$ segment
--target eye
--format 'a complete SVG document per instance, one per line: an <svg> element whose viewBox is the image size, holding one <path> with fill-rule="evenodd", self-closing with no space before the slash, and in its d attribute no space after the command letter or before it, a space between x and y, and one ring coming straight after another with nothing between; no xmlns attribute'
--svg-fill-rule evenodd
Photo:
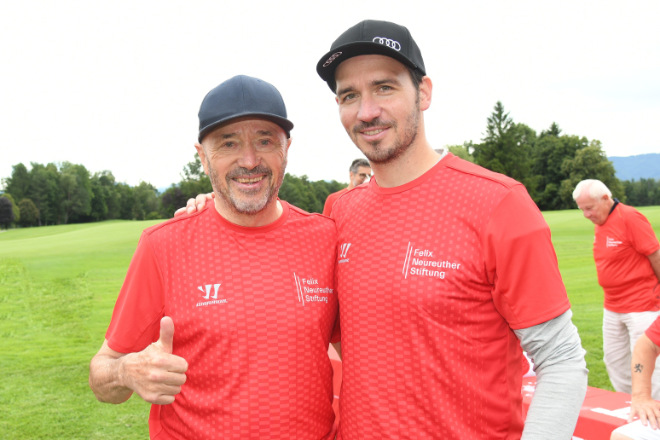
<svg viewBox="0 0 660 440"><path fill-rule="evenodd" d="M343 95L342 94L341 101L343 103L353 100L358 96L356 95L358 94L350 92L352 93L347 93Z"/></svg>

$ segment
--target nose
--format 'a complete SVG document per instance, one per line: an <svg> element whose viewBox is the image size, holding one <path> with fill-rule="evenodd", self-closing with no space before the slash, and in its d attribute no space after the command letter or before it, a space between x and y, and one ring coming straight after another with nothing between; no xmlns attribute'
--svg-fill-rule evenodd
<svg viewBox="0 0 660 440"><path fill-rule="evenodd" d="M360 100L360 105L358 113L358 119L362 121L368 122L377 118L380 114L381 110L380 106L376 100L372 97L368 95L363 95Z"/></svg>
<svg viewBox="0 0 660 440"><path fill-rule="evenodd" d="M241 149L240 156L238 160L238 165L249 170L255 168L259 163L260 159L257 153L256 148L252 145L244 145Z"/></svg>

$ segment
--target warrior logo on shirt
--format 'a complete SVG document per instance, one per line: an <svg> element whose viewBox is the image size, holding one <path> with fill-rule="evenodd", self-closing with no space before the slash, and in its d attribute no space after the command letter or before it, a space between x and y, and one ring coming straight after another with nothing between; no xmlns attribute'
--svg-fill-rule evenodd
<svg viewBox="0 0 660 440"><path fill-rule="evenodd" d="M348 263L350 261L347 257L348 252L350 247L351 247L351 243L342 243L340 247L340 251L339 255L340 261L339 259L338 264L344 263Z"/></svg>
<svg viewBox="0 0 660 440"><path fill-rule="evenodd" d="M207 284L203 286L198 286L197 288L202 294L202 298L208 301L206 301L197 303L196 306L197 307L207 306L217 304L223 304L227 303L227 299L218 299L218 294L221 283L217 283L215 284Z"/></svg>

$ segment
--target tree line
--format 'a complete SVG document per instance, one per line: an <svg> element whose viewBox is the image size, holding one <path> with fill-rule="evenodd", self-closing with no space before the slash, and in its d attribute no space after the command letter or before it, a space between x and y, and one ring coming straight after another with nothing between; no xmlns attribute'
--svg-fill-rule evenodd
<svg viewBox="0 0 660 440"><path fill-rule="evenodd" d="M153 185L142 181L137 187L118 182L109 170L91 174L83 165L66 162L60 164L50 163L46 164L32 163L30 171L22 162L13 166L11 177L4 179L4 193L0 194L0 227L20 226L25 227L91 222L116 219L141 220L169 218L177 208L184 206L189 198L201 193L207 193L212 191L210 180L204 173L199 157L195 156L194 160L184 166L181 182L172 185L161 194ZM327 195L346 186L336 181L309 181L307 176L297 177L286 173L280 192L280 197L311 212L321 212Z"/></svg>
<svg viewBox="0 0 660 440"><path fill-rule="evenodd" d="M480 144L469 142L456 146L450 146L448 151L491 170L504 174L517 180L524 184L533 200L542 211L576 208L571 194L578 182L584 179L599 179L605 183L619 200L634 206L660 205L660 180L648 179L621 181L615 176L615 170L612 162L608 160L599 140L590 140L583 136L561 134L561 129L554 121L549 128L538 134L525 124L514 122L504 108L501 102L497 102L487 121L486 133Z"/></svg>
<svg viewBox="0 0 660 440"><path fill-rule="evenodd" d="M196 157L183 167L181 182L172 185L161 194L153 185L143 182L133 187L117 181L110 170L92 174L82 165L68 162L41 164L32 162L30 170L22 163L12 166L12 176L3 180L4 192L0 194L0 226L5 228L15 225L22 227L88 222L116 219L137 220L168 218L192 196L211 191L210 179L204 174L200 159ZM479 144L471 142L447 147L452 153L492 170L509 176L523 183L539 208L544 211L575 208L571 192L581 179L595 178L604 182L618 199L633 206L660 205L660 180L648 179L621 181L616 178L613 165L606 157L600 141L574 135L563 134L556 122L539 134L525 124L514 122L498 101L487 121L485 136ZM336 181L310 181L307 176L297 177L286 172L279 197L309 212L322 212L325 197L347 185Z"/></svg>

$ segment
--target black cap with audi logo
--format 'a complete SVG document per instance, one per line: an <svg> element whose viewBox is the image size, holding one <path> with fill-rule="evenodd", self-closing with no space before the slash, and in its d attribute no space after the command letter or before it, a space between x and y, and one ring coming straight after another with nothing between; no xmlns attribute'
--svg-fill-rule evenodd
<svg viewBox="0 0 660 440"><path fill-rule="evenodd" d="M321 58L317 65L317 71L323 80L327 82L332 92L336 92L335 71L339 64L349 58L361 55L375 54L389 56L409 67L417 70L426 75L424 64L420 50L406 27L391 22L372 20L364 20L342 33L333 43L329 52Z"/></svg>

